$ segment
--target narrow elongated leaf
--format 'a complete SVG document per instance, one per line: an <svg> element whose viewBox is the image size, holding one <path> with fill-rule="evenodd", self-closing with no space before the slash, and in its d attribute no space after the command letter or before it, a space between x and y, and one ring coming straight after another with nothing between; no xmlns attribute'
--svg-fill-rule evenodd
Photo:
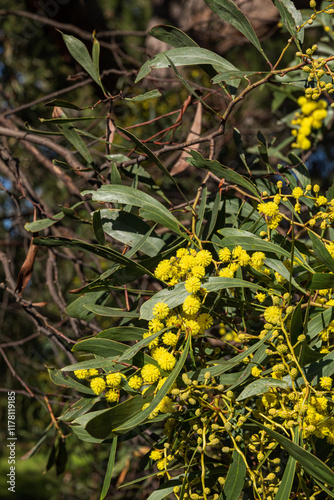
<svg viewBox="0 0 334 500"><path fill-rule="evenodd" d="M195 151L190 151L191 158L187 158L187 162L194 166L198 168L204 168L210 171L219 177L237 185L244 187L257 197L259 197L259 192L255 185L233 170L224 166L215 160L210 160L206 159L199 153Z"/></svg>
<svg viewBox="0 0 334 500"><path fill-rule="evenodd" d="M287 382L271 378L263 378L256 380L248 385L241 393L238 397L236 401L241 401L250 397L268 392L271 387L278 387L284 389L288 389L288 385Z"/></svg>
<svg viewBox="0 0 334 500"><path fill-rule="evenodd" d="M27 231L36 232L41 231L55 224L65 216L64 212L59 212L61 213L56 214L51 218L47 218L36 221L30 223L26 223L24 227Z"/></svg>
<svg viewBox="0 0 334 500"><path fill-rule="evenodd" d="M308 334L311 339L324 330L334 318L334 307L330 307L330 308L320 313L316 316L311 319L308 324Z"/></svg>
<svg viewBox="0 0 334 500"><path fill-rule="evenodd" d="M290 500L290 494L295 474L296 464L296 460L290 455L287 463L285 469L282 479L274 500ZM294 442L297 446L299 443L299 431L298 426L294 432Z"/></svg>
<svg viewBox="0 0 334 500"><path fill-rule="evenodd" d="M274 0L274 3L280 14L282 22L291 35L295 38L297 44L299 47L299 40L302 44L304 36L304 28L298 31L297 30L297 26L299 26L303 23L303 19L300 11L296 9L296 8L292 0Z"/></svg>
<svg viewBox="0 0 334 500"><path fill-rule="evenodd" d="M52 381L57 385L59 385L68 388L72 388L78 391L79 392L91 395L95 395L91 388L90 388L86 386L66 375L60 371L55 369L48 369L49 375Z"/></svg>
<svg viewBox="0 0 334 500"><path fill-rule="evenodd" d="M104 479L102 490L100 497L100 500L103 500L106 496L110 487L111 480L115 462L116 451L117 445L117 436L113 438L113 439L110 451L110 453L108 461L107 470Z"/></svg>
<svg viewBox="0 0 334 500"><path fill-rule="evenodd" d="M257 426L264 430L273 438L280 443L283 448L304 468L306 472L320 481L332 487L334 486L334 474L329 467L320 460L317 457L291 441L286 437L259 423L249 419L252 423L256 423Z"/></svg>
<svg viewBox="0 0 334 500"><path fill-rule="evenodd" d="M290 253L284 249L280 246L270 242L264 241L260 238L249 232L231 228L224 228L217 231L225 237L222 241L222 245L232 249L239 244L245 251L261 251L265 253L268 252L278 255L282 255L288 258L291 257Z"/></svg>
<svg viewBox="0 0 334 500"><path fill-rule="evenodd" d="M138 82L143 78L149 74L152 69L158 69L165 68L169 66L168 60L164 56L165 52L175 66L202 65L211 65L219 73L225 70L236 71L240 71L234 65L222 57L209 50L198 47L180 47L163 52L157 55L152 59L146 62L141 68L134 83Z"/></svg>
<svg viewBox="0 0 334 500"><path fill-rule="evenodd" d="M101 245L105 245L106 242L101 219L102 217L101 212L102 211L98 210L94 212L93 213L92 219L94 232L97 242Z"/></svg>
<svg viewBox="0 0 334 500"><path fill-rule="evenodd" d="M94 313L86 309L85 306L94 305L100 305L106 302L110 294L104 291L98 292L90 292L86 293L72 302L65 310L69 316L83 320L88 321L94 318Z"/></svg>
<svg viewBox="0 0 334 500"><path fill-rule="evenodd" d="M80 111L81 110L85 109L86 108L82 108L72 103L65 100L57 99L53 99L55 100L49 101L43 105L46 106L54 107L56 106L67 109L72 109Z"/></svg>
<svg viewBox="0 0 334 500"><path fill-rule="evenodd" d="M178 221L160 202L149 195L132 187L120 185L105 185L96 191L91 191L87 190L81 193L84 196L91 193L93 201L118 203L140 207L143 212L151 219L180 234L184 235L179 228L180 223Z"/></svg>
<svg viewBox="0 0 334 500"><path fill-rule="evenodd" d="M309 231L308 233L313 245L313 249L316 255L326 266L330 271L334 272L334 260L329 252L325 246L322 242L313 232Z"/></svg>
<svg viewBox="0 0 334 500"><path fill-rule="evenodd" d="M92 409L95 403L100 400L100 397L92 397L90 398L82 398L68 408L58 419L66 422L71 421L87 412Z"/></svg>
<svg viewBox="0 0 334 500"><path fill-rule="evenodd" d="M156 38L161 41L162 41L175 48L186 47L198 47L198 44L193 40L185 33L179 29L175 27L166 25L159 25L155 26L149 30L148 34Z"/></svg>
<svg viewBox="0 0 334 500"><path fill-rule="evenodd" d="M222 19L226 21L233 26L245 36L259 51L264 58L268 61L268 59L263 50L255 32L249 21L239 8L235 4L232 0L205 0L206 3L211 9L214 12Z"/></svg>
<svg viewBox="0 0 334 500"><path fill-rule="evenodd" d="M312 280L310 284L309 283L308 288L317 290L324 289L334 288L334 275L329 273L316 273L312 275Z"/></svg>
<svg viewBox="0 0 334 500"><path fill-rule="evenodd" d="M52 420L43 433L41 437L31 450L26 453L25 454L25 455L20 457L21 460L25 460L33 456L39 449L46 439L50 430L51 430L53 426L53 423Z"/></svg>
<svg viewBox="0 0 334 500"><path fill-rule="evenodd" d="M123 317L132 318L139 317L139 313L137 313L134 311L125 311L122 309L107 307L98 305L90 304L86 304L84 307L95 314L96 315L104 316L109 317Z"/></svg>
<svg viewBox="0 0 334 500"><path fill-rule="evenodd" d="M120 210L103 209L100 210L101 218L101 224L104 231L109 235L119 241L131 247L135 246L138 244L151 228L140 218L134 214ZM165 245L164 241L155 234L154 230L140 248L142 252L151 257L153 257L158 254Z"/></svg>
<svg viewBox="0 0 334 500"><path fill-rule="evenodd" d="M91 353L100 356L104 358L114 358L115 362L117 362L118 358L130 347L125 344L111 340L102 338L94 338L92 339L88 339L81 341L74 345L72 349L74 351L82 351ZM138 352L133 359L133 364L136 366L141 367L145 364L152 364L156 366L159 366L157 362L152 358L148 355L141 352ZM102 365L103 360L101 360Z"/></svg>
<svg viewBox="0 0 334 500"><path fill-rule="evenodd" d="M82 425L92 437L100 439L105 439L108 437L115 437L111 433L112 427L120 424L134 415L141 411L143 404L147 401L140 395L130 398L114 407L91 412L80 417L73 421L73 424ZM151 397L146 399L150 400Z"/></svg>
<svg viewBox="0 0 334 500"><path fill-rule="evenodd" d="M238 500L243 489L246 473L246 466L242 457L235 449L232 455L232 462L229 468L225 483L219 500Z"/></svg>
<svg viewBox="0 0 334 500"><path fill-rule="evenodd" d="M156 89L154 90L152 90L140 95L136 96L132 98L125 98L124 100L132 102L138 102L145 101L151 99L156 98L161 96L161 93Z"/></svg>
<svg viewBox="0 0 334 500"><path fill-rule="evenodd" d="M180 486L180 481L176 478L174 478L170 480L165 482L148 497L147 500L161 500L165 498L169 495L173 493L173 491L174 487L179 486Z"/></svg>
<svg viewBox="0 0 334 500"><path fill-rule="evenodd" d="M126 326L124 327L116 327L107 329L103 331L96 335L96 338L106 338L112 340L125 342L126 341L140 340L143 338L143 334L147 331L147 329L135 327L130 327Z"/></svg>
<svg viewBox="0 0 334 500"><path fill-rule="evenodd" d="M91 58L85 44L78 39L70 35L61 34L68 50L72 56L84 69L99 86L104 90L101 81L99 74L96 67Z"/></svg>
<svg viewBox="0 0 334 500"><path fill-rule="evenodd" d="M93 245L83 241L59 237L45 237L47 238L40 237L33 240L34 244L38 245L55 247L60 246L70 247L86 251L123 265L133 272L140 271L144 274L154 275L150 271L137 262L131 260L124 255L106 246L98 245L97 244Z"/></svg>
<svg viewBox="0 0 334 500"><path fill-rule="evenodd" d="M247 288L262 291L267 291L267 289L256 284L251 282L233 278L214 277L210 277L204 285L205 289L210 292L218 291L223 289L230 288Z"/></svg>

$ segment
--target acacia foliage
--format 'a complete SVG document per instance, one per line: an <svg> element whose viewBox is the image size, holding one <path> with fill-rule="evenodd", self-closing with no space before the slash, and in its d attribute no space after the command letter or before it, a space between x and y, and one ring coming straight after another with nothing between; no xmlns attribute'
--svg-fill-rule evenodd
<svg viewBox="0 0 334 500"><path fill-rule="evenodd" d="M140 436L148 441L150 448L143 461L161 480L161 486L148 497L152 500L173 494L177 498L271 498L331 498L334 481L331 469L334 436L332 411L333 337L332 273L334 269L332 235L333 188L319 195L319 186L313 183L299 154L306 150L291 138L272 146L259 131L257 154L244 150L240 133L235 129L232 136L241 162L238 172L214 158L215 139L226 133L229 118L236 105L265 84L284 82L279 91L289 96L291 87L311 103L323 98L327 110L301 134L315 145L320 139L324 123L329 125L332 84L331 60L324 47L309 46L304 30L316 22L325 27L333 4L325 3L319 12L311 2L312 11L302 14L287 0L276 3L289 37L276 64L262 47L248 20L231 0L207 2L215 13L241 31L261 54L264 69L242 70L221 56L197 46L188 36L175 28L161 27L152 33L175 46L143 64L136 78L138 83L154 69L170 68L194 101L218 126L211 132L181 144L174 144L174 126L158 132L168 144L159 150L159 144L114 123L109 116L95 116L73 104L59 99L49 104L55 108L54 117L44 123L58 126L58 131L75 149L78 155L62 152L67 165L58 161L57 167L71 169L93 185L81 193L81 203L62 209L56 216L43 218L26 225L28 232L51 231L68 218L76 223L71 237L58 233L34 238L34 246L91 254L99 268L87 274L87 283L71 292L79 295L65 311L89 327L94 317L101 318L102 331L77 342L72 350L79 358L61 369L49 368L53 383L78 392L79 399L59 417L83 441L108 444L110 455L101 497L107 494L113 471L118 441ZM115 101L103 84L99 70L99 43L95 38L91 54L78 38L64 34L63 39L70 53L101 89L107 102ZM202 174L200 186L186 186L169 172L161 155L192 146L186 163ZM227 103L222 113L207 96L202 97L180 68L184 66L198 66L219 89ZM106 137L78 127L82 118L107 123ZM102 166L85 141L86 137L108 145ZM125 101L130 105L160 97L160 91L149 90ZM295 44L297 61L282 66L282 57ZM308 115L304 107L302 121L294 123L297 137ZM163 182L142 166L151 163ZM210 143L210 150L198 153L198 144ZM173 186L173 201L164 185ZM56 446L65 446L62 433ZM128 142L134 149L124 155ZM182 108L181 118L191 99Z"/></svg>

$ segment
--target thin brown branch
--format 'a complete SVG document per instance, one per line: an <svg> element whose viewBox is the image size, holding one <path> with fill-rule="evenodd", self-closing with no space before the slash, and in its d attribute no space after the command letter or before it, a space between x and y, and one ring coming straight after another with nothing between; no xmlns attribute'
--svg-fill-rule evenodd
<svg viewBox="0 0 334 500"><path fill-rule="evenodd" d="M0 136L13 137L19 139L17 140L26 141L43 146L50 149L63 157L71 168L73 168L77 174L82 176L84 174L80 171L86 168L79 162L71 151L64 147L59 145L50 139L42 136L35 135L28 131L25 132L11 128L0 126Z"/></svg>

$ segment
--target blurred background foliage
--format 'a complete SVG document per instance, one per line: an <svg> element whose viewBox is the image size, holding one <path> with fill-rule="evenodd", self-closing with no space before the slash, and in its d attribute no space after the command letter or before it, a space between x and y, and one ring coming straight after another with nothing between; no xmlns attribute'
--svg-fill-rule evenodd
<svg viewBox="0 0 334 500"><path fill-rule="evenodd" d="M125 128L146 122L150 123L129 130L140 138L146 139L173 125L189 94L173 74L150 76L138 85L134 85L136 73L151 53L147 47L145 33L158 7L153 8L150 0L72 0L68 2L23 0L1 0L0 35L0 126L24 130L26 126L41 131L57 131L57 127L39 120L51 118L52 107L44 106L45 102L58 98L74 103L80 108L97 105L94 109L65 110L70 117L97 117L78 126L94 136L101 137L105 134L106 117L110 115L117 125ZM17 499L98 499L106 467L108 450L99 445L79 442L73 434L66 441L69 454L66 469L62 472L65 456L58 458L58 472L54 466L44 474L53 445L57 443L55 430L51 429L35 454L27 460L19 459L31 451L73 392L58 391L49 379L45 366L62 366L69 362L66 352L61 350L50 333L54 327L74 343L77 339L111 325L103 318L89 322L71 319L66 315L65 306L75 298L66 292L78 288L104 270L99 260L90 260L79 251L75 254L56 248L51 250L40 248L36 257L32 277L23 294L14 296L3 285L0 289L1 423L2 442L6 439L7 417L7 390L16 389L17 471ZM79 192L96 184L95 180L73 175L65 170L55 175L50 160L59 157L51 149L4 137L1 146L0 177L0 250L1 254L0 283L4 284L9 275L15 281L28 252L31 236L23 227L34 218L34 205L48 218L81 200ZM217 140L215 157L232 168L241 168L231 140L233 127L239 128L250 158L257 143L257 133L260 127L269 142L275 136L278 144L291 135L281 119L296 109L296 98L279 97L274 84L250 96L232 115L225 134ZM91 51L92 33L96 29L98 39L107 45L101 47L101 69L105 86L115 98L111 109L108 102L97 104L103 97L97 85L86 82L87 76L70 56L56 27L81 39L80 33L87 35L85 41ZM112 491L108 497L114 499L144 499L157 485L149 479L124 491L115 489L116 485L136 479L134 466L148 450L143 439L133 451L126 441L121 443ZM181 71L202 96L209 96L206 102L219 112L225 105L223 97L213 92L209 78L202 71L193 68ZM94 241L90 223L77 224L76 216L88 217L88 207L81 206L61 223L57 234ZM223 56L239 67L248 70L262 67L261 57L251 45L234 45ZM316 181L327 165L325 183L329 182L333 154L329 140L316 152L306 154ZM282 32L274 18L263 38L266 51L274 61L280 55ZM191 197L203 174L190 168L177 178L187 196ZM192 100L175 135L175 142L185 141L194 120L195 108ZM13 498L6 485L7 449L3 447L0 463L0 498ZM105 162L106 145L91 138L86 140L96 164ZM204 114L201 123L201 133L206 134L218 129L220 117ZM156 88L162 92L162 98L139 102L123 101L126 96L130 98ZM112 153L128 154L132 147L121 135L116 135ZM164 191L175 205L181 202L170 180L163 179ZM180 156L180 150L162 158L169 170ZM150 173L158 188L162 183L161 173L151 164ZM58 144L71 149L63 136L51 136ZM323 35L322 27L313 29L311 36L318 41ZM174 138L170 129L157 147ZM294 57L292 47L283 57L286 64ZM133 170L127 168L122 173L129 178L133 177ZM60 424L63 433L67 436L71 432L64 424ZM202 145L201 154L208 154L209 145ZM40 17L49 19L52 23L46 24Z"/></svg>

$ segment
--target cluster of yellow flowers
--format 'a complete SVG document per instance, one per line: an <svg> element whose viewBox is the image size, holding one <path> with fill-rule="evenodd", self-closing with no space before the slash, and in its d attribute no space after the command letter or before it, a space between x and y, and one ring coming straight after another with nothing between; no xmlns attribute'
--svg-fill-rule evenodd
<svg viewBox="0 0 334 500"><path fill-rule="evenodd" d="M182 303L174 307L169 305L168 299L152 301L152 316L143 335L145 355L152 359L138 367L127 366L123 370L105 373L96 369L74 371L79 379L88 380L92 391L113 406L121 400L138 395L143 395L143 410L151 404L144 400L146 394L157 395L173 371L184 350L186 340L191 338L191 353L181 372L160 402L148 416L151 421L165 420L163 435L152 448L149 454L151 464L155 463L159 474L171 479L170 471L181 463L187 463L191 454L196 455L204 470L207 457L229 464L236 450L248 465L248 481L259 499L275 498L282 479L281 447L265 430L256 431L247 425L249 417L270 428L290 436L294 428L302 429L304 442L312 442L316 437L334 445L334 394L331 375L319 376L315 383L310 383L300 362L299 354L306 341L306 335L301 334L292 341L291 324L299 296L288 291L287 273L309 256L299 254L293 257L293 263L285 257L280 258L286 272L270 264L265 253L258 250L247 251L239 244L224 246L224 238L210 249L180 248L175 255L160 262L154 272L155 277L167 285L167 295L182 283L187 294ZM282 193L283 183L279 180L277 194L262 193L262 199L257 208L258 214L264 218L268 231L261 233L262 239L269 241L271 234L283 220L292 222L285 207L299 215L304 198L313 203L313 215L305 222L293 222L302 228L313 230L318 221L324 230L333 222L334 202L319 194L319 186L294 187L289 194ZM237 278L253 283L247 299L253 317L250 321L243 311L240 318L236 302L237 292L232 283L215 302L206 287L210 277ZM218 500L226 480L226 475L221 473L216 482L208 484L203 473L200 480L189 480L182 486L184 499ZM248 384L263 379L267 384L266 390L239 401L240 391L232 389L242 371L226 374L233 366L233 359L238 359L237 365L247 372ZM322 357L333 352L334 320L316 334L317 351ZM312 307L327 308L334 306L334 289L311 290L308 300ZM254 342L266 342L260 358L250 347ZM334 259L334 243L325 241L328 252ZM182 487L176 486L173 492L178 499ZM231 362L231 367L217 371L219 367Z"/></svg>
<svg viewBox="0 0 334 500"><path fill-rule="evenodd" d="M291 134L295 137L295 141L290 145L294 148L299 148L303 150L309 150L312 144L309 138L313 130L321 129L324 120L327 115L327 110L328 104L323 98L315 101L311 101L304 96L299 97L297 102L301 109L301 111L297 112L291 122L292 125L298 128L293 128Z"/></svg>

